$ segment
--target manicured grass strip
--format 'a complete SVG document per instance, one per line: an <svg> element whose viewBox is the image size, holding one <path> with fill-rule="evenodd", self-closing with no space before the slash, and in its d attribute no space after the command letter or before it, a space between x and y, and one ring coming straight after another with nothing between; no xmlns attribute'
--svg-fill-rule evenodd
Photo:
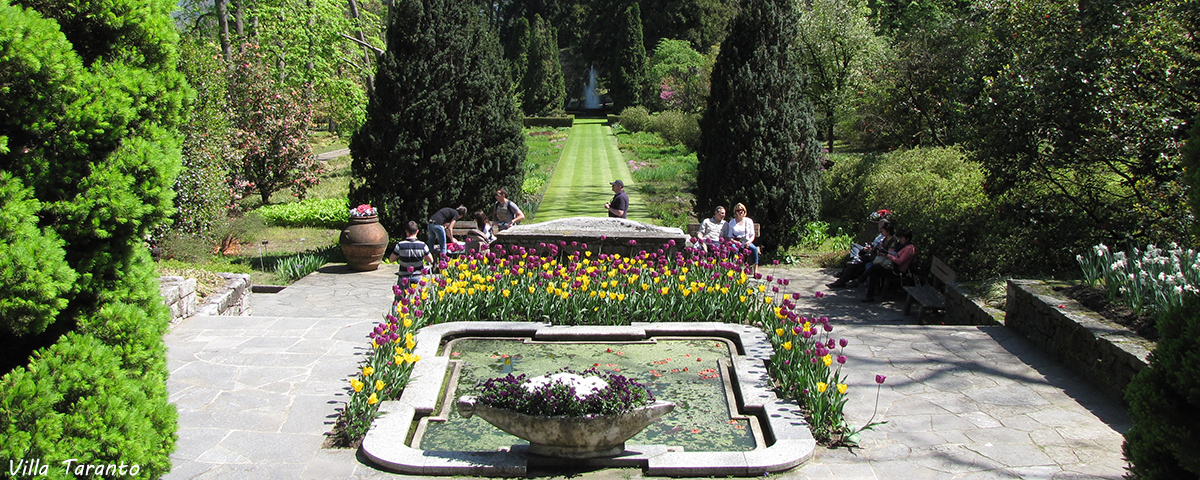
<svg viewBox="0 0 1200 480"><path fill-rule="evenodd" d="M634 181L623 156L618 149L615 137L604 119L585 119L575 120L567 141L534 221L539 222L575 216L606 217L607 213L603 207L613 196L609 182L619 179L625 183L630 199L629 219L646 222L650 221L645 205L633 190Z"/></svg>

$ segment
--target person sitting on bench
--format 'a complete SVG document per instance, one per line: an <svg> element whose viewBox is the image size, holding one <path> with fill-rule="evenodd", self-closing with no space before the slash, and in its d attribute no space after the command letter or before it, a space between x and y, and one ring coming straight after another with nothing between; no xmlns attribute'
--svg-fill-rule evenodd
<svg viewBox="0 0 1200 480"><path fill-rule="evenodd" d="M901 229L895 234L897 243L892 251L888 252L883 263L870 269L865 273L867 286L867 293L862 302L874 302L876 292L881 289L885 274L900 277L908 274L910 264L915 256L915 247L912 242L912 231L907 229Z"/></svg>

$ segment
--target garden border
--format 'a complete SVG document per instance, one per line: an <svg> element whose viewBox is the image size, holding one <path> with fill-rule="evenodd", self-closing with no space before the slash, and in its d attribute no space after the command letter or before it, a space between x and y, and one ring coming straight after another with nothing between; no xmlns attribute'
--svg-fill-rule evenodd
<svg viewBox="0 0 1200 480"><path fill-rule="evenodd" d="M415 337L417 346L414 352L422 357L414 367L400 400L381 402L380 413L362 443L361 452L374 464L389 471L407 474L513 476L525 476L529 464L546 465L546 460L526 453L523 448L494 452L430 452L406 446L407 436L415 418L432 413L436 407L450 358L437 355L444 340L461 336L518 336L544 340L618 340L641 339L658 336L715 336L732 340L739 350L731 354L736 397L742 414L758 416L769 445L744 452L682 452L660 445L630 445L623 456L573 463L590 467L642 467L647 475L672 476L756 476L791 469L812 458L816 444L804 416L794 403L779 399L771 389L766 364L774 351L767 336L759 329L743 325L708 322L658 323L637 323L627 326L553 326L549 324L522 322L449 322L422 328Z"/></svg>

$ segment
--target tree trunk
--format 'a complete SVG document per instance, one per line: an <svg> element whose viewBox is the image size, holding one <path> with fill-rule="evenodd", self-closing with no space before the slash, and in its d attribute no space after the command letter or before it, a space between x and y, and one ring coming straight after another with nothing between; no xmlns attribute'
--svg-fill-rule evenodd
<svg viewBox="0 0 1200 480"><path fill-rule="evenodd" d="M831 154L834 150L834 124L833 109L830 109L827 113L826 117L827 125L827 149Z"/></svg>
<svg viewBox="0 0 1200 480"><path fill-rule="evenodd" d="M239 52L244 54L245 50L244 45L246 41L244 29L244 14L245 10L244 5L245 0L238 0L235 13L235 27L239 45Z"/></svg>
<svg viewBox="0 0 1200 480"><path fill-rule="evenodd" d="M374 94L374 78L370 73L371 64L370 60L372 55L370 50L364 46L363 49L363 68L364 72L363 79L368 98ZM355 32L355 36L362 44L366 44L365 37L359 21L360 17L359 9L356 0L348 0L351 17L358 27Z"/></svg>
<svg viewBox="0 0 1200 480"><path fill-rule="evenodd" d="M215 0L215 4L217 12L219 27L219 34L222 51L223 59L227 65L232 63L229 34L228 15L227 0Z"/></svg>

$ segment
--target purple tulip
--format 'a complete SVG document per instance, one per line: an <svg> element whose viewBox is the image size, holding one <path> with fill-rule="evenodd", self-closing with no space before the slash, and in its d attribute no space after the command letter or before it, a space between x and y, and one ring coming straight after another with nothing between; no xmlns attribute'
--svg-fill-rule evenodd
<svg viewBox="0 0 1200 480"><path fill-rule="evenodd" d="M833 326L827 323L826 323L823 325L823 329L827 332L829 332L833 330Z"/></svg>
<svg viewBox="0 0 1200 480"><path fill-rule="evenodd" d="M790 284L790 280L786 278L784 279L783 280L785 286L786 286Z"/></svg>
<svg viewBox="0 0 1200 480"><path fill-rule="evenodd" d="M848 345L848 340L844 338L843 338L839 340L839 345L844 348L845 347Z"/></svg>
<svg viewBox="0 0 1200 480"><path fill-rule="evenodd" d="M878 384L882 384L886 381L886 376L877 374L875 377L875 382Z"/></svg>
<svg viewBox="0 0 1200 480"><path fill-rule="evenodd" d="M840 364L845 364L845 363L847 359L844 355L839 355L836 357L836 361Z"/></svg>

